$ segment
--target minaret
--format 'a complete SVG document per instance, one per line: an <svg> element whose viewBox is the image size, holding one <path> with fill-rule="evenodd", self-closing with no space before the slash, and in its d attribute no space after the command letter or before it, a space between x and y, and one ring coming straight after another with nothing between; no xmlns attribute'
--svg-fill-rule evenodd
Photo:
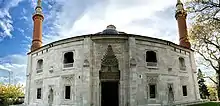
<svg viewBox="0 0 220 106"><path fill-rule="evenodd" d="M31 51L33 51L41 47L42 45L42 23L44 19L44 17L42 11L41 0L38 0L37 5L35 9L35 12L32 18L34 22L33 37L31 48Z"/></svg>
<svg viewBox="0 0 220 106"><path fill-rule="evenodd" d="M191 47L191 45L188 39L187 27L186 20L187 13L186 12L184 9L182 2L179 0L177 0L176 9L175 17L177 21L178 25L179 35L179 45L190 49Z"/></svg>

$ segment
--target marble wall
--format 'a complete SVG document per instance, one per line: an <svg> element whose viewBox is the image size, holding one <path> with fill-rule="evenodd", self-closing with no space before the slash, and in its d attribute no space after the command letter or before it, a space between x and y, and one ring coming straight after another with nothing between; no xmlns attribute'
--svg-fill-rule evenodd
<svg viewBox="0 0 220 106"><path fill-rule="evenodd" d="M48 106L51 101L53 106L101 106L101 89L99 76L99 72L101 69L101 62L108 46L111 45L115 55L118 59L120 75L119 96L119 106L146 106L151 104L166 105L171 99L173 104L182 102L195 101L200 99L198 89L198 85L196 79L196 68L194 60L193 51L176 46L167 45L161 41L155 39L135 37L121 36L94 36L92 37L82 37L75 40L75 38L64 40L49 46L46 46L37 51L33 52L28 55L27 80L26 84L25 103L29 105L44 106ZM72 68L63 68L63 54L70 51L74 53L74 63ZM147 51L149 50L155 51L157 55L157 66L148 66L145 60ZM156 98L149 98L149 84L156 84ZM71 99L64 99L65 85L71 85ZM43 59L43 72L39 73L36 72L36 67L38 59ZM179 57L184 57L186 69L182 71L179 66ZM36 99L36 88L42 88L42 99ZM182 91L182 86L187 85L187 96L183 96ZM50 89L53 89L53 100L49 99ZM172 94L169 90L169 86L172 86Z"/></svg>

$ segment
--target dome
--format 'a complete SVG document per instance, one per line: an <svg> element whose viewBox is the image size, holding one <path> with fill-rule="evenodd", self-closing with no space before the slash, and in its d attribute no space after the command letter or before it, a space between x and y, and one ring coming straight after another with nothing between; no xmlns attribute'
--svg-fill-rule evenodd
<svg viewBox="0 0 220 106"><path fill-rule="evenodd" d="M119 34L119 32L117 31L115 26L113 25L108 25L105 30L102 31L102 34Z"/></svg>

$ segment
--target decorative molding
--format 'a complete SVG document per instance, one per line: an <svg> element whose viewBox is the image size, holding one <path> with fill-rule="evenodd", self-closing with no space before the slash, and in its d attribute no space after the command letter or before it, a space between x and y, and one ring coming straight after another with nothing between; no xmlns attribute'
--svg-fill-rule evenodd
<svg viewBox="0 0 220 106"><path fill-rule="evenodd" d="M103 59L101 61L101 65L104 66L108 67L111 66L109 67L116 66L118 65L118 60L115 55L114 53L111 45L108 45L108 47L104 56L103 55Z"/></svg>
<svg viewBox="0 0 220 106"><path fill-rule="evenodd" d="M63 80L65 80L71 83L73 83L75 75L64 75L62 76L61 76Z"/></svg>
<svg viewBox="0 0 220 106"><path fill-rule="evenodd" d="M53 73L53 66L50 66L49 72L52 73Z"/></svg>
<svg viewBox="0 0 220 106"><path fill-rule="evenodd" d="M118 68L118 60L115 55L114 53L111 45L108 45L108 47L104 56L103 55L103 59L101 61L101 70L99 72L99 78L103 80L119 80L120 78L120 72Z"/></svg>
<svg viewBox="0 0 220 106"><path fill-rule="evenodd" d="M188 77L186 76L179 76L180 80L180 83L183 84L187 84L188 82Z"/></svg>
<svg viewBox="0 0 220 106"><path fill-rule="evenodd" d="M131 58L130 61L130 66L131 66L135 67L137 64L135 59L133 58Z"/></svg>
<svg viewBox="0 0 220 106"><path fill-rule="evenodd" d="M146 79L147 83L157 83L158 81L158 75L154 74L151 75L147 74L146 75Z"/></svg>
<svg viewBox="0 0 220 106"><path fill-rule="evenodd" d="M43 80L41 79L37 79L39 80L35 80L36 85L40 85L43 84Z"/></svg>
<svg viewBox="0 0 220 106"><path fill-rule="evenodd" d="M83 65L83 67L89 67L89 63L88 59L85 59Z"/></svg>
<svg viewBox="0 0 220 106"><path fill-rule="evenodd" d="M104 56L103 55L103 59L101 59L101 70L99 71L104 72L119 72L118 67L118 60L115 55L114 53L111 45L108 45L108 47Z"/></svg>

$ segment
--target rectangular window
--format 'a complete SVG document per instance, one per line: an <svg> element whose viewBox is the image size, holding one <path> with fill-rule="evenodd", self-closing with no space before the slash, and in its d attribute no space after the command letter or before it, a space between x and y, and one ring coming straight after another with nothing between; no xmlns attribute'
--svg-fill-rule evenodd
<svg viewBox="0 0 220 106"><path fill-rule="evenodd" d="M71 87L72 86L65 86L65 99L70 99Z"/></svg>
<svg viewBox="0 0 220 106"><path fill-rule="evenodd" d="M183 96L187 96L187 86L182 86Z"/></svg>
<svg viewBox="0 0 220 106"><path fill-rule="evenodd" d="M156 98L156 85L151 84L149 85L150 93L150 98Z"/></svg>
<svg viewBox="0 0 220 106"><path fill-rule="evenodd" d="M41 88L37 88L37 99L41 99Z"/></svg>

